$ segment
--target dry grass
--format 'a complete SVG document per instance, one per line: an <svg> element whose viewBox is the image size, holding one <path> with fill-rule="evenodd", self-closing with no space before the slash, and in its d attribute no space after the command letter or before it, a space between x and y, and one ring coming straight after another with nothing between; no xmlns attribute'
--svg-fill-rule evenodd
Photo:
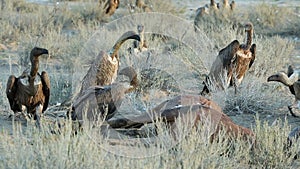
<svg viewBox="0 0 300 169"><path fill-rule="evenodd" d="M295 44L283 35L298 35L300 26L294 9L272 5L265 3L253 7L251 11L237 11L229 15L209 16L202 21L200 31L196 34L191 34L197 41L197 48L190 49L188 40L184 44L174 38L166 42L152 38L150 34L145 35L152 51L150 61L146 61L148 54L141 54L137 56L129 56L127 50L131 43L125 43L120 52L122 68L129 65L141 70L150 65L154 65L172 75L184 91L199 92L202 88L203 75L207 74L212 63L220 50L235 39L243 42L245 38L244 34L232 29L232 23L251 21L255 27L255 34L254 41L257 45L257 57L253 66L247 74L236 95L229 89L224 92L213 93L211 98L221 105L225 113L238 116L250 114L256 122L248 122L244 119L238 123L248 127L252 126L257 138L257 147L252 151L248 144L240 140L230 141L225 137L224 132L220 132L220 142L210 143L204 133L193 130L172 149L166 144L172 141L169 134L161 134L156 140L155 144L145 145L139 142L133 146L119 145L113 146L100 135L96 141L90 137L95 130L87 130L74 136L71 129L72 123L67 120L61 134L51 134L46 123L43 132L38 132L31 122L25 125L16 124L12 132L6 129L11 127L9 122L4 117L9 109L8 103L4 91L7 78L9 74L19 75L28 65L29 50L36 45L49 49L50 54L49 58L42 58L40 70L46 70L50 75L52 88L50 104L54 105L63 101L78 89L76 84L85 73L86 67L100 50L110 48L117 38L118 34L108 36L110 31L115 32L130 29L136 30L136 24L128 28L129 23L119 22L111 25L110 30L103 33L107 38L107 43L97 41L98 37L89 38L106 22L130 12L123 3L111 19L105 16L101 7L94 5L94 1L83 2L79 5L70 5L63 3L56 5L42 5L27 3L23 1L12 0L5 3L6 7L1 9L0 22L0 41L7 49L0 49L0 57L3 68L0 84L1 121L3 121L0 145L0 168L7 168L74 168L180 168L296 168L300 165L284 152L285 139L291 129L288 121L281 121L273 126L269 125L270 121L263 121L267 115L283 117L287 110L283 108L292 101L292 97L282 85L274 83L266 83L267 76L281 70L285 70L289 63ZM177 6L173 1L149 1L155 11L169 13L182 17L186 8ZM135 159L117 155L106 151L105 147L124 152L140 152L152 157ZM146 33L157 29L150 23L144 21ZM292 155L296 153L299 148L298 143L290 150ZM185 29L186 23L179 26L174 25L174 29ZM160 133L166 133L165 128L158 123ZM186 133L186 128L180 128L181 133Z"/></svg>

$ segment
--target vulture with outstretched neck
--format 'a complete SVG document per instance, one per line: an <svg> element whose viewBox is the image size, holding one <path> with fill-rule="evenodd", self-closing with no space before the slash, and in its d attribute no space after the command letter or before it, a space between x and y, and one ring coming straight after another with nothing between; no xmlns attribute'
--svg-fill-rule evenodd
<svg viewBox="0 0 300 169"><path fill-rule="evenodd" d="M114 45L108 52L102 51L101 51L97 57L96 61L92 64L84 78L83 77L81 89L79 95L80 96L84 90L85 90L91 86L103 86L112 84L115 80L116 79L119 67L119 59L118 52L121 46L126 40L130 39L134 39L140 41L140 39L139 35L132 31L127 31L129 32L124 33Z"/></svg>
<svg viewBox="0 0 300 169"><path fill-rule="evenodd" d="M117 109L121 104L126 93L132 92L136 86L135 80L130 78L130 84L126 82L112 83L111 85L99 86L92 86L87 89L83 91L82 95L74 100L72 107L72 111L67 114L71 115L72 120L78 120L80 125L82 125L85 118L92 122L96 122L99 120L107 120L113 117L117 111ZM130 77L125 71L123 75Z"/></svg>
<svg viewBox="0 0 300 169"><path fill-rule="evenodd" d="M294 95L295 95L295 100L293 104L293 105L288 106L289 109L292 115L296 117L299 117L300 115L299 108L300 110L300 89L299 70L294 70L292 66L290 65L288 68L287 74L283 72L280 72L273 75L269 76L267 80L268 82L273 81L281 82L283 84L289 87L290 92Z"/></svg>
<svg viewBox="0 0 300 169"><path fill-rule="evenodd" d="M246 44L240 44L238 40L235 40L228 45L220 51L210 70L209 74L206 78L204 82L204 87L200 95L205 95L209 93L211 89L216 89L223 90L231 86L235 86L235 92L237 91L237 87L242 81L247 71L250 69L254 62L256 55L256 44L252 44L253 28L252 22L245 24L246 40Z"/></svg>
<svg viewBox="0 0 300 169"><path fill-rule="evenodd" d="M223 113L220 107L214 102L199 95L187 95L180 95L168 100L163 102L151 110L140 115L135 117L127 118L121 118L111 119L107 121L111 128L138 128L148 123L154 123L157 119L161 120L170 125L172 130L176 128L176 123L178 123L178 117L180 117L181 122L190 127L196 127L200 124L204 124L205 123L211 125L211 130L209 134L212 142L218 134L221 129L225 129L228 135L234 138L240 137L246 140L250 139L255 142L255 136L253 132L249 129L238 125L233 122L227 115Z"/></svg>
<svg viewBox="0 0 300 169"><path fill-rule="evenodd" d="M19 112L23 112L26 107L28 115L33 115L36 120L37 127L40 127L40 118L43 112L47 109L49 101L50 93L50 81L47 73L43 71L40 75L38 72L39 64L39 56L44 54L48 54L48 50L46 49L36 47L32 49L30 54L31 68L30 72L24 71L18 78L13 75L10 76L7 82L6 94L10 104L11 109L15 113Z"/></svg>

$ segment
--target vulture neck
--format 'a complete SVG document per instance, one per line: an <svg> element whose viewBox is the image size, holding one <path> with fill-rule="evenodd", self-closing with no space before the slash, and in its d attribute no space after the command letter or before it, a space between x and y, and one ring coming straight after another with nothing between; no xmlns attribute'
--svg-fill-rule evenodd
<svg viewBox="0 0 300 169"><path fill-rule="evenodd" d="M292 86L294 83L298 81L299 77L298 76L298 72L293 73L289 78L286 74L283 74L281 81L282 83L288 86Z"/></svg>
<svg viewBox="0 0 300 169"><path fill-rule="evenodd" d="M253 33L253 29L251 29L247 31L246 44L245 50L249 50L251 48L252 40Z"/></svg>
<svg viewBox="0 0 300 169"><path fill-rule="evenodd" d="M37 76L39 65L39 58L35 56L32 55L30 58L31 62L31 67L30 76L33 78L35 78L36 74Z"/></svg>
<svg viewBox="0 0 300 169"><path fill-rule="evenodd" d="M144 45L144 31L143 31L139 33L140 38L140 42L138 47L140 51L143 47Z"/></svg>

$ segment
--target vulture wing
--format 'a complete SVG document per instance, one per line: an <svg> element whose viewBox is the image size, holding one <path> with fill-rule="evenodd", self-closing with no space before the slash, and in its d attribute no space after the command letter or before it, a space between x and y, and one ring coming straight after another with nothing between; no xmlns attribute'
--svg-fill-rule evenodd
<svg viewBox="0 0 300 169"><path fill-rule="evenodd" d="M290 77L294 72L294 70L292 66L290 65L289 65L287 73L288 77ZM295 91L293 85L288 87L290 88L289 89L292 94L295 95Z"/></svg>
<svg viewBox="0 0 300 169"><path fill-rule="evenodd" d="M50 82L48 74L44 71L43 71L41 75L42 87L43 93L45 97L45 101L43 107L43 112L47 109L49 101L50 95Z"/></svg>
<svg viewBox="0 0 300 169"><path fill-rule="evenodd" d="M251 60L249 64L249 69L251 67L255 59L256 55L256 44L252 44L251 49L250 47L251 54L252 52L252 56Z"/></svg>
<svg viewBox="0 0 300 169"><path fill-rule="evenodd" d="M239 44L238 40L233 40L235 41L232 41L229 45L224 48L220 50L219 55L222 56L223 56L223 65L225 69L228 66L234 61L236 52L239 50L240 42Z"/></svg>
<svg viewBox="0 0 300 169"><path fill-rule="evenodd" d="M14 75L10 75L12 76L9 76L7 83L6 92L7 97L9 101L11 109L14 111L23 111L21 110L21 106L22 105L18 106L16 101L15 99L15 96L17 88L17 84L18 78L17 79Z"/></svg>

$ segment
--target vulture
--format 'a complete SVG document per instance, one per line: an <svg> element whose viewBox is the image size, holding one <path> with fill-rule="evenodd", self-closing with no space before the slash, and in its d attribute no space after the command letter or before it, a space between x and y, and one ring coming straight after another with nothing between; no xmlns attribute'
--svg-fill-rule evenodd
<svg viewBox="0 0 300 169"><path fill-rule="evenodd" d="M158 89L168 94L172 91L173 92L180 92L180 88L178 84L174 78L170 74L165 71L159 69L153 68L144 69L139 72L139 74L136 72L134 68L129 66L130 67L123 68L119 73L119 75L124 75L130 77L128 78L133 80L131 82L133 87L136 87L133 89L137 92L142 93L149 90L150 89Z"/></svg>
<svg viewBox="0 0 300 169"><path fill-rule="evenodd" d="M119 67L119 60L118 51L121 46L126 40L130 39L134 39L140 41L140 39L139 35L132 31L127 31L129 32L125 32L108 52L102 51L101 51L97 57L96 61L98 61L92 64L84 78L83 77L81 89L79 95L81 95L83 91L87 89L91 86L104 86L112 84L115 80L116 79Z"/></svg>
<svg viewBox="0 0 300 169"><path fill-rule="evenodd" d="M136 0L136 6L139 8L143 10L143 12L152 12L152 9L146 4L145 3L143 0Z"/></svg>
<svg viewBox="0 0 300 169"><path fill-rule="evenodd" d="M142 25L138 25L137 28L138 34L140 38L140 41L134 41L133 44L133 49L138 51L139 52L147 51L147 46L146 41L144 37L144 26ZM135 53L137 53L136 51Z"/></svg>
<svg viewBox="0 0 300 169"><path fill-rule="evenodd" d="M85 118L92 122L96 122L100 120L107 120L113 117L117 111L117 109L121 104L125 94L131 92L132 86L126 83L114 83L106 86L92 86L85 90L81 96L74 100L72 107L72 110L70 114L73 121L78 120L81 127Z"/></svg>
<svg viewBox="0 0 300 169"><path fill-rule="evenodd" d="M49 50L37 47L34 47L31 51L30 55L31 69L29 73L26 69L21 76L17 77L10 75L7 82L6 94L9 101L11 110L16 114L18 112L23 112L26 107L28 115L33 115L36 122L37 126L40 127L40 118L43 112L47 109L49 101L50 93L50 81L47 73L44 71L40 74L38 73L39 63L39 56L44 54L48 54L48 51Z"/></svg>
<svg viewBox="0 0 300 169"><path fill-rule="evenodd" d="M196 11L196 15L194 21L195 32L196 30L197 32L197 28L200 28L202 23L201 20L202 22L203 16L204 16L209 14L208 9L205 5L204 7L199 7Z"/></svg>
<svg viewBox="0 0 300 169"><path fill-rule="evenodd" d="M227 115L223 113L220 107L214 102L199 95L195 95L183 94L170 99L163 102L151 110L140 115L129 119L125 118L111 119L107 121L111 128L138 128L148 123L152 123L159 119L171 126L171 130L176 128L177 118L180 117L181 122L190 127L195 127L200 124L204 124L208 121L212 128L210 135L210 140L213 141L218 134L221 129L225 129L227 134L231 137L234 138L240 137L246 140L250 140L255 141L255 136L253 132L249 129L238 125L233 122Z"/></svg>
<svg viewBox="0 0 300 169"><path fill-rule="evenodd" d="M132 75L128 74L131 73L126 71L122 73L122 75L128 76L130 80L130 84L125 82L113 83L109 85L99 86L100 85L91 86L83 91L81 95L74 100L72 107L71 114L69 111L68 113L73 121L78 120L80 125L82 125L85 118L87 118L89 121L96 122L99 120L107 120L113 117L117 111L117 108L120 106L125 95L126 94L132 91L136 88L137 82L136 84L136 79L131 79Z"/></svg>
<svg viewBox="0 0 300 169"><path fill-rule="evenodd" d="M240 44L238 40L235 40L227 46L221 50L220 50L218 55L211 68L209 73L204 82L204 86L201 95L205 95L209 93L211 89L219 89L223 90L231 86L235 86L235 94L237 91L237 87L242 81L247 71L253 64L255 59L256 53L256 44L252 44L253 28L252 23L248 23L244 25L246 34L246 44Z"/></svg>
<svg viewBox="0 0 300 169"><path fill-rule="evenodd" d="M293 105L288 106L289 109L292 115L296 117L299 117L300 115L299 108L300 110L300 89L299 70L294 70L294 68L290 65L289 64L287 74L283 72L280 72L276 74L269 76L267 80L268 82L273 81L281 82L283 84L289 87L290 92L294 95L295 95L295 100Z"/></svg>
<svg viewBox="0 0 300 169"><path fill-rule="evenodd" d="M210 8L213 10L218 10L219 8L217 2L216 4L214 0L210 0Z"/></svg>
<svg viewBox="0 0 300 169"><path fill-rule="evenodd" d="M232 11L236 8L236 4L235 1L232 1L230 4L230 8Z"/></svg>
<svg viewBox="0 0 300 169"><path fill-rule="evenodd" d="M137 31L140 38L140 41L135 40L133 43L133 46L128 48L129 53L131 54L135 53L133 54L137 54L141 52L149 50L147 48L147 46L146 41L144 37L144 26L142 25L138 25L137 27Z"/></svg>
<svg viewBox="0 0 300 169"><path fill-rule="evenodd" d="M113 15L116 10L117 9L118 9L120 2L119 0L107 0L104 6L106 10L105 13L110 16ZM104 1L100 0L100 5L103 3L103 2Z"/></svg>

